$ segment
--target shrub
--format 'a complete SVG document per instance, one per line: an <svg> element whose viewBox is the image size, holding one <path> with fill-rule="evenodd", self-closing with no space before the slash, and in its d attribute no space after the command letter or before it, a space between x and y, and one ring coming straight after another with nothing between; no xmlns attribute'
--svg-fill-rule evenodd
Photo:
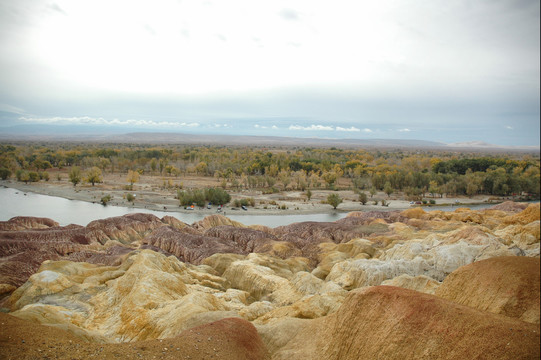
<svg viewBox="0 0 541 360"><path fill-rule="evenodd" d="M432 199L428 201L430 202L429 203L433 205L436 204L436 201Z"/></svg>
<svg viewBox="0 0 541 360"><path fill-rule="evenodd" d="M242 199L235 199L233 204L234 204L235 207L247 206L251 206L254 207L255 205L255 200L252 198L244 198Z"/></svg>
<svg viewBox="0 0 541 360"><path fill-rule="evenodd" d="M195 189L183 191L177 191L177 197L179 200L181 206L187 206L191 205L195 203L199 206L204 206L207 201L214 204L218 204L223 205L229 203L232 197L224 190L220 188L211 188L203 190Z"/></svg>
<svg viewBox="0 0 541 360"><path fill-rule="evenodd" d="M49 173L45 171L41 172L39 174L40 179L47 181L49 181L50 177Z"/></svg>
<svg viewBox="0 0 541 360"><path fill-rule="evenodd" d="M17 181L19 181L27 183L30 181L29 173L26 171L19 169L16 172L16 177Z"/></svg>
<svg viewBox="0 0 541 360"><path fill-rule="evenodd" d="M110 195L106 195L101 198L101 201L102 205L106 206L109 201L111 200L111 196Z"/></svg>
<svg viewBox="0 0 541 360"><path fill-rule="evenodd" d="M128 202L132 202L133 203L135 199L135 195L130 193L129 192L126 196L126 198Z"/></svg>
<svg viewBox="0 0 541 360"><path fill-rule="evenodd" d="M11 175L11 171L9 169L5 168L0 168L0 178L3 180L7 180Z"/></svg>
<svg viewBox="0 0 541 360"><path fill-rule="evenodd" d="M40 180L40 176L38 172L32 171L28 173L29 177L29 181L34 182L38 182Z"/></svg>

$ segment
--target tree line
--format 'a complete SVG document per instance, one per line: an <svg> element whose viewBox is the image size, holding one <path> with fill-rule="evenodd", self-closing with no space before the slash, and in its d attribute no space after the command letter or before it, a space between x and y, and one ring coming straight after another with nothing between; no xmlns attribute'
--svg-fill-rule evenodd
<svg viewBox="0 0 541 360"><path fill-rule="evenodd" d="M84 181L93 184L101 182L103 173L126 174L131 185L142 175L180 178L190 176L213 177L221 189L259 189L264 192L318 189L352 189L360 193L373 195L375 191L383 191L389 195L400 192L413 199L429 196L460 195L474 196L480 194L504 196L526 193L538 198L540 191L540 163L538 154L497 153L485 154L462 152L396 149L388 150L292 147L204 146L167 145L158 146L144 145L46 143L28 144L0 144L0 178L5 179L13 177L20 181L49 181L49 172L56 169L70 169L70 180L75 184Z"/></svg>

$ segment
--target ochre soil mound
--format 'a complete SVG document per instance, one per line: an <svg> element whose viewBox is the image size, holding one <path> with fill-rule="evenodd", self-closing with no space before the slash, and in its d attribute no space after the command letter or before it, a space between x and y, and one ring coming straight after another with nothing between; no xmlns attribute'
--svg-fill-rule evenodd
<svg viewBox="0 0 541 360"><path fill-rule="evenodd" d="M436 291L437 296L451 300L458 303L479 309L516 318L533 323L540 323L540 259L525 257L496 257L472 263L456 270L446 278Z"/></svg>
<svg viewBox="0 0 541 360"><path fill-rule="evenodd" d="M196 327L185 331L175 338L130 343L114 344L103 344L86 342L59 328L41 325L5 314L0 313L0 359L9 359L96 359L217 359L250 360L269 359L266 350L254 326L247 321L237 318L229 318Z"/></svg>
<svg viewBox="0 0 541 360"><path fill-rule="evenodd" d="M328 317L320 327L319 343L321 359L351 360L355 359L531 359L540 357L540 328L538 324L531 324L515 319L482 311L430 295L411 290L387 286L377 286L356 290L349 295L338 312ZM295 347L303 347L298 342Z"/></svg>

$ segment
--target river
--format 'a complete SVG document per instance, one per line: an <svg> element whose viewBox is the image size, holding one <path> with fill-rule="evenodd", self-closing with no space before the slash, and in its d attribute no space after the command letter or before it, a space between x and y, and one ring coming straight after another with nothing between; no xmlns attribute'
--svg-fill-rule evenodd
<svg viewBox="0 0 541 360"><path fill-rule="evenodd" d="M96 203L74 200L22 191L11 188L0 188L0 221L5 221L16 216L24 216L45 217L55 220L61 225L76 224L86 226L90 221L133 213L149 213L161 218L166 215L172 216L188 224L198 221L209 215L197 212L187 213L157 211L132 207L106 206ZM344 217L348 214L340 211L320 214L284 215L251 215L245 214L239 215L227 214L227 217L246 225L263 225L274 227L305 221L332 222Z"/></svg>
<svg viewBox="0 0 541 360"><path fill-rule="evenodd" d="M55 220L61 225L76 224L86 226L90 221L133 213L149 213L161 218L166 215L172 216L188 224L198 221L209 215L196 212L192 213L166 212L138 208L114 206L104 206L100 204L68 199L22 191L11 188L0 188L0 221L5 221L16 216L24 216L45 217ZM281 226L304 221L332 222L345 217L348 213L335 211L327 213L317 214L282 215L254 215L244 214L240 215L228 214L227 217L246 225L263 225L271 227ZM445 206L436 206L425 209L429 211L434 210L453 211L457 207ZM471 208L476 209L492 206L492 204L482 204L478 205L467 205Z"/></svg>

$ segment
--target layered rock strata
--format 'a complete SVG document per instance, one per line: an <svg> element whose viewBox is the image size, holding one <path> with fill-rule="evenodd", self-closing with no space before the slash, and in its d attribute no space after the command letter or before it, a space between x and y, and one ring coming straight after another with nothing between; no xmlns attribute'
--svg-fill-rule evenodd
<svg viewBox="0 0 541 360"><path fill-rule="evenodd" d="M218 215L189 226L174 219L137 214L97 221L86 227L74 226L61 227L49 220L17 219L0 225L0 295L4 294L3 306L12 315L24 320L64 328L77 338L98 342L135 342L177 338L190 329L226 319L228 323L253 323L265 347L256 346L258 359L267 356L274 359L355 359L364 354L369 358L479 358L527 358L540 356L532 344L539 343L539 203L524 207L511 206L475 211L460 209L452 213L426 212L419 208L398 212L351 213L347 218L333 223L299 223L277 228L247 227ZM18 268L26 260L30 265L22 271Z"/></svg>

